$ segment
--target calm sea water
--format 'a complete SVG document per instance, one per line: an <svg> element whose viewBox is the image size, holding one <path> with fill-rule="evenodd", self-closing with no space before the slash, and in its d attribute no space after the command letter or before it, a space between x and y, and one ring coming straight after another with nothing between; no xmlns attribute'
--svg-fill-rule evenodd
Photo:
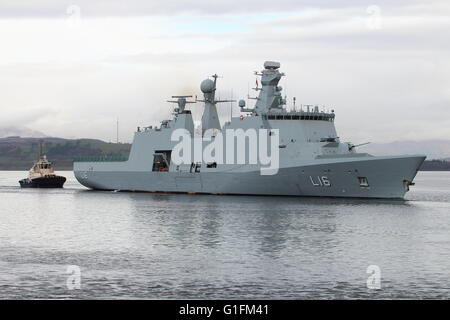
<svg viewBox="0 0 450 320"><path fill-rule="evenodd" d="M240 298L271 299L304 299L369 298L373 299L428 298L450 298L450 172L423 172L418 175L415 186L404 201L229 196L174 195L101 192L88 191L78 184L70 172L63 172L69 179L64 190L21 190L16 182L26 174L22 172L0 172L0 299L27 298L49 298L226 299ZM381 289L369 289L367 268L372 265L379 267ZM80 279L80 289L66 286L68 279ZM79 266L80 278L70 267Z"/></svg>

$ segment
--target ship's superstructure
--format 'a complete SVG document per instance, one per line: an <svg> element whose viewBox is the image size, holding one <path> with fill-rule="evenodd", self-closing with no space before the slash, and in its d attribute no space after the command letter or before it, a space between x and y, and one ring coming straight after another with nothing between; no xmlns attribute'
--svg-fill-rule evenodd
<svg viewBox="0 0 450 320"><path fill-rule="evenodd" d="M242 113L221 127L216 106L225 100L216 100L217 75L200 83L204 99L188 102L189 96L174 96L177 106L172 119L162 121L160 127L137 128L128 161L97 161L78 159L74 164L75 175L79 182L91 189L106 190L224 194L315 196L382 198L402 198L407 191L426 156L420 155L390 156L376 156L357 152L357 146L348 142L341 142L334 125L335 117L334 111L319 110L318 106L306 105L288 112L279 82L284 75L280 70L279 62L267 61L262 71L256 74L261 77L261 86L254 89L259 93L253 108L247 107L244 100L238 101ZM214 151L215 160L193 156L191 160L180 163L176 157L179 140L173 139L174 133L182 130L195 141L196 132L191 112L186 109L186 103L200 102L204 104L204 112L202 118L202 140L200 144L204 149L209 143L220 142L224 145L223 152ZM263 140L261 133L268 133L270 156L276 155L276 168L265 174L263 170L273 165L260 161ZM235 161L240 158L238 145L229 146L236 139L244 143L245 161ZM257 148L252 148L250 142L255 136L259 137ZM253 153L258 153L258 161L250 161ZM194 145L191 153L196 154Z"/></svg>

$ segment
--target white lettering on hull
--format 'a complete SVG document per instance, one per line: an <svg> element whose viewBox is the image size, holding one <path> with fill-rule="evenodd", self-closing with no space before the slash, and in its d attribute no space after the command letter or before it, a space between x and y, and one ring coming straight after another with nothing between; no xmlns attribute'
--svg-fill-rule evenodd
<svg viewBox="0 0 450 320"><path fill-rule="evenodd" d="M330 187L331 185L331 183L328 177L326 176L319 176L315 177L309 176L310 180L313 186L318 187Z"/></svg>

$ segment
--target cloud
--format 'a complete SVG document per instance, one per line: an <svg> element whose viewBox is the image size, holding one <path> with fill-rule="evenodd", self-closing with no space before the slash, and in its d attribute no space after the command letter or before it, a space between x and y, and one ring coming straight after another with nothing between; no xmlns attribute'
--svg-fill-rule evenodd
<svg viewBox="0 0 450 320"><path fill-rule="evenodd" d="M57 110L46 107L34 106L22 106L19 108L13 108L15 107L8 108L2 107L2 116L0 119L0 127L5 128L12 126L26 126L34 123L42 119L47 117L49 114L53 114L57 113Z"/></svg>
<svg viewBox="0 0 450 320"><path fill-rule="evenodd" d="M310 7L323 8L366 7L373 5L373 1L367 0L344 0L340 1L318 0L313 2L305 0L250 0L244 1L238 0L220 1L198 0L186 0L182 1L176 0L129 0L125 2L117 0L41 0L37 1L17 0L2 0L0 15L12 17L59 17L67 14L67 7L75 6L81 9L82 15L91 16L148 16L159 15L198 14L216 15L245 13L246 14L266 12L272 13L281 12L290 12ZM377 0L376 6L401 6L405 4L420 4L424 1L414 0ZM69 14L74 14L72 9Z"/></svg>
<svg viewBox="0 0 450 320"><path fill-rule="evenodd" d="M274 1L209 3L205 1L182 2L175 8L175 2L133 1L120 10L120 2L78 1L81 11L81 20L77 22L67 18L65 9L58 11L65 2L41 1L39 7L18 1L6 1L2 13L10 18L0 20L0 37L3 43L0 53L0 86L2 90L0 109L10 115L7 122L22 123L53 136L101 138L107 140L115 138L115 121L120 117L122 138L130 141L136 126L153 125L170 116L172 106L164 102L173 94L200 94L198 87L202 80L216 72L223 76L219 81L219 94L223 97L245 98L255 81L252 71L260 69L265 60L279 60L287 76L281 82L290 103L295 95L298 103L325 105L337 111L337 128L342 139L356 142L410 139L435 139L447 135L450 116L450 71L448 35L450 6L440 0L432 3L379 1L380 25L374 29L366 4L358 1L343 1L331 6L324 1L315 2L315 8L302 1ZM227 104L218 107L223 121L229 118L231 107ZM201 105L192 105L197 121L201 115ZM20 18L12 18L20 12L29 12ZM239 115L235 104L234 115Z"/></svg>

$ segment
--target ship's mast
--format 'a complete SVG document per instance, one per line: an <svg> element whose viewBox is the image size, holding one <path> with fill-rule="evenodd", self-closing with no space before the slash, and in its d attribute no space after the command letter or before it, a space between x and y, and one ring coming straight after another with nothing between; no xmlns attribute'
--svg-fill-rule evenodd
<svg viewBox="0 0 450 320"><path fill-rule="evenodd" d="M201 90L204 95L204 100L196 100L205 103L204 112L202 118L202 135L204 135L206 131L211 129L220 131L221 128L216 105L217 103L230 102L235 102L232 100L216 100L215 97L216 90L217 80L219 76L216 74L212 76L215 80L208 79L204 80L201 84Z"/></svg>
<svg viewBox="0 0 450 320"><path fill-rule="evenodd" d="M43 139L39 140L39 158L40 160L43 156L43 140L41 140Z"/></svg>
<svg viewBox="0 0 450 320"><path fill-rule="evenodd" d="M175 103L179 106L174 110L175 112L175 114L182 114L184 111L187 103L188 104L193 104L197 102L195 101L188 101L187 98L192 98L192 95L183 95L179 96L172 96L173 99L178 99L176 100L168 100L167 102L171 103Z"/></svg>
<svg viewBox="0 0 450 320"><path fill-rule="evenodd" d="M116 142L118 145L119 141L119 120L117 117L116 128Z"/></svg>
<svg viewBox="0 0 450 320"><path fill-rule="evenodd" d="M261 81L262 87L257 89L257 91L260 91L255 107L254 112L258 114L265 113L274 110L282 110L286 102L282 97L282 87L277 85L281 79L285 74L279 72L280 64L279 62L269 61L264 62L264 70L260 73L256 72L255 74L261 77Z"/></svg>

